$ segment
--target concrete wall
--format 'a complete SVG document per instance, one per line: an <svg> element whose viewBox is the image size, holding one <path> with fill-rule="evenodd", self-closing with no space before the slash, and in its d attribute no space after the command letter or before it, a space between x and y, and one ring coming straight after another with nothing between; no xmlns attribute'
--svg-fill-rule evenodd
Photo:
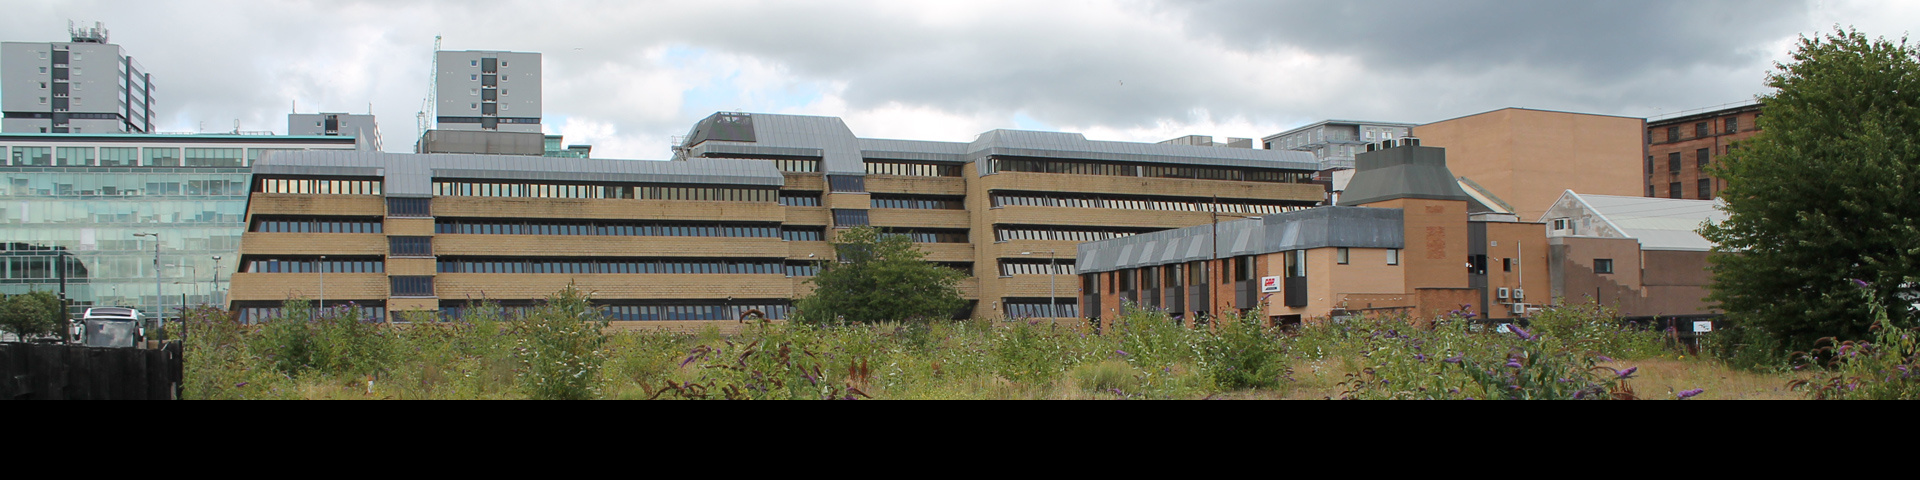
<svg viewBox="0 0 1920 480"><path fill-rule="evenodd" d="M1581 193L1632 196L1642 195L1645 181L1642 174L1644 123L1643 119L1510 108L1415 127L1414 134L1427 146L1447 148L1449 169L1456 175L1468 177L1515 207L1521 219L1537 219L1567 188Z"/></svg>

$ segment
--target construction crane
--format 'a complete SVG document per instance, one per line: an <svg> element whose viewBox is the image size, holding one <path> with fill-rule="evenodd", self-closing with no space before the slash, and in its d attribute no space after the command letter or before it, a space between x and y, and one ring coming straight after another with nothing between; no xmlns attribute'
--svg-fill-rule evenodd
<svg viewBox="0 0 1920 480"><path fill-rule="evenodd" d="M441 50L442 42L442 36L435 35L433 55L429 77L427 91L420 110L417 114L417 131L415 137L417 142L423 135L425 131L432 126L432 120L436 118L437 94L437 52Z"/></svg>

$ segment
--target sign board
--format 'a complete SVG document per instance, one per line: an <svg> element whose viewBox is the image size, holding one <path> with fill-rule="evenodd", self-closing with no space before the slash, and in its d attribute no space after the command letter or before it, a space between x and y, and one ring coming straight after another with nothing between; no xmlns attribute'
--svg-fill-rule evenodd
<svg viewBox="0 0 1920 480"><path fill-rule="evenodd" d="M1499 333L1512 333L1509 328L1510 324L1503 323L1499 324L1496 330Z"/></svg>
<svg viewBox="0 0 1920 480"><path fill-rule="evenodd" d="M1261 282L1261 292L1264 293L1282 292L1282 288L1281 277L1273 276L1268 277L1262 277Z"/></svg>
<svg viewBox="0 0 1920 480"><path fill-rule="evenodd" d="M1697 321L1693 323L1693 332L1700 333L1712 332L1712 321Z"/></svg>

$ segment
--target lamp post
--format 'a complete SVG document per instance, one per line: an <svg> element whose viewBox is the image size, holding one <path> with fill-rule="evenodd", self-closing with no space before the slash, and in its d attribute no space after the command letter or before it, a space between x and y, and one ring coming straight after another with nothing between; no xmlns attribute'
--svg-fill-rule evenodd
<svg viewBox="0 0 1920 480"><path fill-rule="evenodd" d="M215 255L210 258L214 261L214 267L212 273L212 279L210 283L210 296L214 296L214 303L224 309L225 305L223 295L220 295L221 291L218 287L218 275L220 272L220 262L223 257Z"/></svg>
<svg viewBox="0 0 1920 480"><path fill-rule="evenodd" d="M160 272L161 268L160 257L160 234L156 232L149 233L134 233L133 235L137 237L153 237L155 254L153 263L156 291L156 296L155 315L164 318L164 296L161 289L161 276Z"/></svg>
<svg viewBox="0 0 1920 480"><path fill-rule="evenodd" d="M324 308L324 277L326 262L325 263L326 256L320 255L318 264L315 266L319 273L319 287L318 298L312 316L317 319L318 312Z"/></svg>
<svg viewBox="0 0 1920 480"><path fill-rule="evenodd" d="M1047 252L1049 255L1049 268L1048 272L1049 282L1049 303L1048 318L1058 318L1057 310L1056 291L1056 285L1057 274L1055 263L1055 251L1051 249ZM1031 255L1037 253L1030 251L1020 253L1023 255Z"/></svg>
<svg viewBox="0 0 1920 480"><path fill-rule="evenodd" d="M195 287L194 292L197 296L197 266L180 264L168 264L167 267L180 268L184 268L193 272L185 282L177 281L172 283L178 285L187 285ZM183 301L180 308L187 308L184 290L183 293Z"/></svg>

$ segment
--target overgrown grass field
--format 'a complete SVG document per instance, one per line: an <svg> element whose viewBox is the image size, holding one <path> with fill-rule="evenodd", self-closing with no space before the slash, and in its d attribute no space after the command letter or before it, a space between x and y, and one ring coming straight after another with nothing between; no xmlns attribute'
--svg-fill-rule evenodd
<svg viewBox="0 0 1920 480"><path fill-rule="evenodd" d="M1703 358L1675 348L1666 335L1619 326L1603 311L1575 308L1548 310L1526 328L1503 334L1459 319L1418 326L1392 318L1364 318L1282 332L1245 318L1218 318L1205 328L1189 328L1155 311L1130 311L1104 332L1027 321L974 321L855 325L755 324L734 335L606 331L604 321L579 293L563 292L523 318L504 320L497 309L478 308L456 321L436 322L424 317L400 326L363 322L345 308L318 312L291 301L283 318L258 325L239 325L225 311L199 310L188 315L188 397L198 399L1335 399L1732 399L1851 398L1834 392L1865 376L1847 376L1845 364L1796 371L1786 367L1733 369L1717 356Z"/></svg>

